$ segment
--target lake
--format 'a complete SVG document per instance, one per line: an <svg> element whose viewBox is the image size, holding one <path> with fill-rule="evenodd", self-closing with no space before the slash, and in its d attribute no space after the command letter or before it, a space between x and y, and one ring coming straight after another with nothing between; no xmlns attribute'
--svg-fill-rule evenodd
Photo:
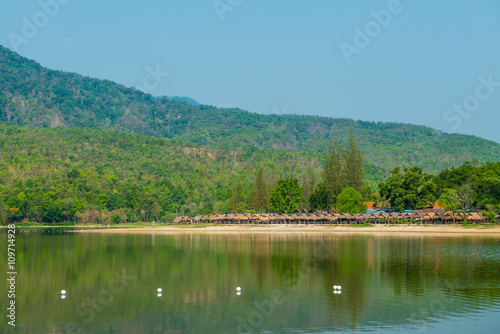
<svg viewBox="0 0 500 334"><path fill-rule="evenodd" d="M500 238L492 236L444 236L402 235L276 233L270 234L180 234L176 235L80 234L64 228L22 228L17 230L16 328L7 325L7 283L0 286L3 313L0 322L1 333L335 333L339 332L412 333L497 333L500 316ZM3 228L0 232L0 277L5 277L7 270L7 231Z"/></svg>

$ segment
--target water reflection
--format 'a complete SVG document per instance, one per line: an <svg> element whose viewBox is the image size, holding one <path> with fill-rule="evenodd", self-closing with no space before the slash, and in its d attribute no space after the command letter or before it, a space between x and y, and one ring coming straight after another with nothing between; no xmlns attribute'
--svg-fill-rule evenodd
<svg viewBox="0 0 500 334"><path fill-rule="evenodd" d="M239 332L303 333L340 331L353 332L362 331L395 332L400 330L438 332L447 321L457 319L468 324L478 321L482 326L500 310L500 239L495 237L467 236L462 237L371 235L276 234L214 235L195 234L169 235L89 235L72 233L69 228L45 229L22 229L17 241L18 288L18 333L70 332L99 333L232 333ZM6 267L5 249L1 249L0 268ZM62 301L61 286L71 292L71 296ZM0 243L5 245L5 232L0 230ZM0 293L3 297L7 292L2 284ZM0 325L6 329L6 321L2 318Z"/></svg>

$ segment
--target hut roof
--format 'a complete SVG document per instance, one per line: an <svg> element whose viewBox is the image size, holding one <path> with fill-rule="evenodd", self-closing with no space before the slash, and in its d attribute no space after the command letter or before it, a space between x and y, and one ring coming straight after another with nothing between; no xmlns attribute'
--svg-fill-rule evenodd
<svg viewBox="0 0 500 334"><path fill-rule="evenodd" d="M415 210L414 213L419 214L423 214L432 212L435 213L443 213L445 212L444 209L440 208L435 208L437 209L427 209L419 210Z"/></svg>
<svg viewBox="0 0 500 334"><path fill-rule="evenodd" d="M467 217L467 220L473 220L477 221L480 220L484 220L484 217L479 213L475 212L471 212Z"/></svg>
<svg viewBox="0 0 500 334"><path fill-rule="evenodd" d="M368 210L373 209L377 208L376 207L375 202L365 202L362 204L365 204Z"/></svg>
<svg viewBox="0 0 500 334"><path fill-rule="evenodd" d="M425 214L424 219L428 219L433 220L439 218L439 215L438 214L433 212L430 212Z"/></svg>
<svg viewBox="0 0 500 334"><path fill-rule="evenodd" d="M445 203L441 203L437 201L436 201L433 207L433 209L444 209L446 205Z"/></svg>

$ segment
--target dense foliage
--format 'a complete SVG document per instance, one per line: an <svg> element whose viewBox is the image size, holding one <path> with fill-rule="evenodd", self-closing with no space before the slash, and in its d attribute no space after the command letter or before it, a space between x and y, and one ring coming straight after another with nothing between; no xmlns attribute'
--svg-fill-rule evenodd
<svg viewBox="0 0 500 334"><path fill-rule="evenodd" d="M387 181L380 183L380 194L397 209L422 208L443 195L462 208L491 208L500 204L500 164L487 161L500 161L500 144L470 136L446 134L421 126L391 123L380 123L297 115L261 115L237 109L227 109L201 105L187 98L157 97L104 80L91 79L77 74L49 70L0 46L0 222L28 220L51 222L55 221L110 222L161 220L168 221L175 215L193 215L219 212L276 209L284 212L293 207L311 209L330 209L336 205L337 197L345 187L353 187L366 199L376 199L375 185L386 178L385 168L404 167L395 169ZM301 194L285 209L275 207L272 197L283 184L278 180L296 180ZM428 173L441 171L436 177Z"/></svg>
<svg viewBox="0 0 500 334"><path fill-rule="evenodd" d="M379 185L381 196L388 200L391 206L399 211L406 209L422 209L431 205L436 201L441 202L449 210L485 209L492 211L497 210L500 205L500 162L495 163L491 162L481 165L476 160L471 163L467 163L457 168L446 169L435 175L426 173L419 167L404 168L403 171L398 167L393 170L390 177Z"/></svg>
<svg viewBox="0 0 500 334"><path fill-rule="evenodd" d="M109 81L89 78L77 74L50 70L7 49L0 46L0 121L32 128L64 126L72 127L95 126L157 137L176 138L182 142L219 148L258 150L282 149L325 154L332 140L338 139L341 146L347 146L349 129L354 129L362 151L370 163L366 166L369 181L379 180L384 174L380 168L389 170L397 166L422 166L426 172L435 172L446 168L455 167L474 159L481 163L500 160L500 144L472 136L446 134L421 126L393 123L367 122L322 117L291 115L262 115L237 109L228 109L196 104L191 100L153 96Z"/></svg>
<svg viewBox="0 0 500 334"><path fill-rule="evenodd" d="M173 140L128 134L96 128L62 128L34 130L0 124L0 217L2 222L27 220L49 222L72 221L91 222L171 220L176 215L191 215L247 209L255 177L260 169L274 187L279 178L293 175L302 180L310 164L319 168L319 163L293 152L281 151L240 151L208 149L179 143ZM234 197L239 197L234 208Z"/></svg>
<svg viewBox="0 0 500 334"><path fill-rule="evenodd" d="M322 174L324 187L320 183L313 194L313 201L309 204L316 209L329 210L330 206L325 203L330 203L336 207L338 197L345 188L352 188L360 192L365 186L364 154L360 151L356 138L351 130L349 137L349 145L344 149L341 148L338 140L335 140L327 153ZM325 188L330 198L328 201L318 200L324 196L323 192Z"/></svg>
<svg viewBox="0 0 500 334"><path fill-rule="evenodd" d="M337 209L341 213L357 214L366 211L366 205L363 204L363 198L360 192L355 189L356 188L348 187L342 190L338 197Z"/></svg>
<svg viewBox="0 0 500 334"><path fill-rule="evenodd" d="M298 180L290 177L291 178L281 179L279 180L276 188L271 191L271 195L269 204L271 211L275 212L284 213L290 213L297 209L300 203L304 201L302 189L299 184Z"/></svg>

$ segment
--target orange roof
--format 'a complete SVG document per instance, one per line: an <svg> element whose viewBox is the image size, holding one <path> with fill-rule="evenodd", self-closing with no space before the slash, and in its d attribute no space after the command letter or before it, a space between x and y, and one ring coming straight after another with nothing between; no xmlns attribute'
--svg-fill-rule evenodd
<svg viewBox="0 0 500 334"><path fill-rule="evenodd" d="M375 204L375 202L364 202L365 206L366 205L368 210L370 209L374 209L372 208L376 207Z"/></svg>
<svg viewBox="0 0 500 334"><path fill-rule="evenodd" d="M436 201L433 208L436 209L444 208L446 204L444 203L440 203Z"/></svg>

